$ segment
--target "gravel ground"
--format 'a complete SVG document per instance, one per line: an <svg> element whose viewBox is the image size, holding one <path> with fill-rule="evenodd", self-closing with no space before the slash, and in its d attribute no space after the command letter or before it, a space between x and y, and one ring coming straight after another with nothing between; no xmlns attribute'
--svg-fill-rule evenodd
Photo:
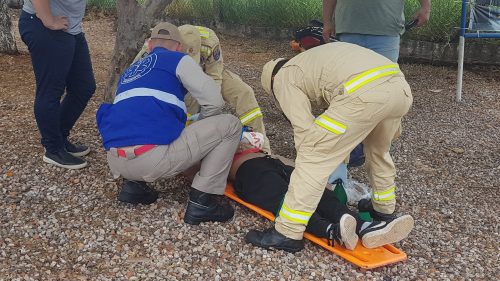
<svg viewBox="0 0 500 281"><path fill-rule="evenodd" d="M304 251L295 255L258 249L245 244L242 239L249 229L269 227L272 223L237 205L235 218L229 223L204 224L194 227L182 222L189 184L181 177L154 183L154 187L162 192L156 205L136 207L116 202L118 183L110 175L95 124L94 114L101 100L114 42L113 24L111 20L98 18L85 23L98 86L96 94L73 132L72 139L91 145L93 152L86 158L91 166L80 171L69 171L44 164L41 160L43 151L32 112L33 104L34 80L29 57L23 44L18 42L23 52L20 56L0 56L0 131L1 135L0 178L0 280L338 280L356 279L399 280L431 279L448 280L489 280L499 276L499 217L500 135L499 69L468 69L465 74L463 103L453 103L456 69L415 64L401 65L414 92L414 106L404 121L405 130L400 140L394 144L394 159L398 168L398 211L415 216L416 226L409 238L396 245L409 255L408 261L374 270L362 270L308 242ZM291 129L269 97L265 96L259 85L260 68L266 60L279 56L290 56L286 42L224 37L222 41L228 68L237 73L254 88L265 115L265 120L275 153L294 158ZM355 179L366 182L366 176L362 168L353 172Z"/></svg>

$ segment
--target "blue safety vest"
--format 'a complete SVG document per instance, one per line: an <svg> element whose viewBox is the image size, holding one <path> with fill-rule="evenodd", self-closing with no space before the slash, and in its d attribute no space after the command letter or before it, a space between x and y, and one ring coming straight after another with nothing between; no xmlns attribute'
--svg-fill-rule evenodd
<svg viewBox="0 0 500 281"><path fill-rule="evenodd" d="M169 144L179 137L185 125L186 119L186 107L184 103L184 98L187 92L178 78L176 70L179 63L185 54L157 47L147 56L133 64L124 72L120 78L113 104L102 104L96 113L97 125L102 138L104 147L108 150L113 147L121 147L148 144L165 145Z"/></svg>

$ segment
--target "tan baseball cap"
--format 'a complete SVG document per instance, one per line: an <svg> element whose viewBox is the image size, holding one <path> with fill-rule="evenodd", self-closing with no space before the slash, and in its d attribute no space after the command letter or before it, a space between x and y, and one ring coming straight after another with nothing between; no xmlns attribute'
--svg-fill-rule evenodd
<svg viewBox="0 0 500 281"><path fill-rule="evenodd" d="M182 44L184 44L183 40L178 28L174 25L170 23L166 22L162 22L158 24L152 29L151 35L150 39L158 39L173 40L178 42Z"/></svg>
<svg viewBox="0 0 500 281"><path fill-rule="evenodd" d="M193 58L196 63L200 63L201 36L198 28L192 25L183 25L178 27L180 33L182 37L184 43L182 52L186 53Z"/></svg>
<svg viewBox="0 0 500 281"><path fill-rule="evenodd" d="M284 58L277 58L279 59L272 60L266 63L263 68L261 76L261 83L263 88L267 94L272 94L272 91L273 92L271 87L272 83L272 74L275 67L280 61L285 60Z"/></svg>

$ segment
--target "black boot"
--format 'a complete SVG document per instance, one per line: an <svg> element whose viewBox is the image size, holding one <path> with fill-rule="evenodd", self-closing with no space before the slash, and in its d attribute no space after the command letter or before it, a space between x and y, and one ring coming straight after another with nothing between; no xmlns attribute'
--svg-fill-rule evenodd
<svg viewBox="0 0 500 281"><path fill-rule="evenodd" d="M191 188L189 196L189 201L186 210L184 218L184 222L188 224L194 225L198 225L202 222L225 222L231 219L234 215L234 209L230 204L226 203L218 202L215 199L216 195L211 194L203 192L193 188Z"/></svg>
<svg viewBox="0 0 500 281"><path fill-rule="evenodd" d="M297 240L288 238L277 231L273 227L266 230L262 231L253 230L249 231L245 237L245 241L252 244L252 245L267 249L272 248L282 250L292 253L300 251L304 248L304 244L303 240Z"/></svg>
<svg viewBox="0 0 500 281"><path fill-rule="evenodd" d="M152 188L148 186L145 182L141 181L136 181L124 180L121 190L118 195L118 201L134 204L145 204L147 205L156 202L159 193Z"/></svg>
<svg viewBox="0 0 500 281"><path fill-rule="evenodd" d="M397 217L394 213L392 214L387 214L381 213L373 209L372 201L369 199L361 199L358 203L358 208L359 212L369 212L371 217L376 221L382 221L389 222L397 218Z"/></svg>

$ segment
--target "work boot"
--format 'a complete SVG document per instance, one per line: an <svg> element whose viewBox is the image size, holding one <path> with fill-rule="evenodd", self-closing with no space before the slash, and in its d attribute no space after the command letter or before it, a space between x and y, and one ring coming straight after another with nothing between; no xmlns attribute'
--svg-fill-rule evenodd
<svg viewBox="0 0 500 281"><path fill-rule="evenodd" d="M88 146L82 145L76 145L67 140L65 142L65 147L66 151L72 155L77 157L81 157L86 155L90 153L90 149Z"/></svg>
<svg viewBox="0 0 500 281"><path fill-rule="evenodd" d="M354 250L357 244L358 240L358 235L356 234L356 230L357 222L355 218L349 214L344 214L341 218L339 224L331 224L327 230L328 244L333 247L333 241L335 241L349 250Z"/></svg>
<svg viewBox="0 0 500 281"><path fill-rule="evenodd" d="M414 227L414 219L409 215L403 215L405 216L398 217L394 219L389 222L383 221L379 221L367 222L363 223L359 232L359 236L361 237L362 243L366 248L374 248L389 244L398 242L406 238Z"/></svg>
<svg viewBox="0 0 500 281"><path fill-rule="evenodd" d="M397 217L394 213L392 214L387 214L381 213L375 210L374 211L373 205L371 199L361 199L358 203L358 208L359 212L369 212L371 217L376 221L382 221L389 222L397 218Z"/></svg>
<svg viewBox="0 0 500 281"><path fill-rule="evenodd" d="M43 161L47 163L55 165L59 167L70 169L79 169L83 168L87 166L87 162L80 158L72 155L65 150L63 149L62 149L55 153L44 152L46 153L43 157Z"/></svg>
<svg viewBox="0 0 500 281"><path fill-rule="evenodd" d="M231 219L234 215L234 210L232 206L228 203L217 202L215 198L217 195L207 193L191 188L189 197L190 197L186 210L184 217L184 222L188 224L194 225L198 225L202 222L225 222Z"/></svg>
<svg viewBox="0 0 500 281"><path fill-rule="evenodd" d="M118 195L118 200L122 202L134 204L143 204L148 205L153 203L157 201L158 196L158 192L152 188L147 185L146 182L138 181L124 180L122 187Z"/></svg>
<svg viewBox="0 0 500 281"><path fill-rule="evenodd" d="M304 244L303 240L298 240L292 239L287 237L275 230L274 226L266 230L262 231L253 230L249 231L245 237L246 242L259 247L263 248L268 249L272 248L286 251L287 252L294 253L300 251L304 248Z"/></svg>

